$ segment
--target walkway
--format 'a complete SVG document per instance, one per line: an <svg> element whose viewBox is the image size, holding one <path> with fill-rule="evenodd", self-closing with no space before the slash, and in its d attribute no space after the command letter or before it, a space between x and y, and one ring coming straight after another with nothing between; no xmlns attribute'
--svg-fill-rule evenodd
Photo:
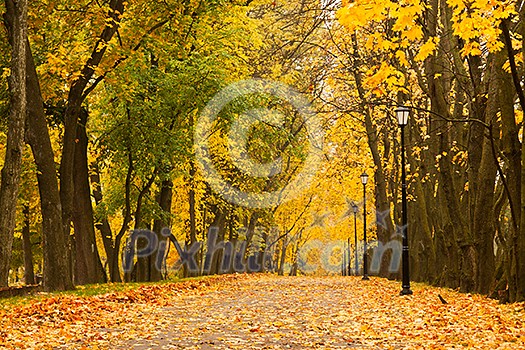
<svg viewBox="0 0 525 350"><path fill-rule="evenodd" d="M57 349L269 349L425 349L434 348L525 349L525 319L524 304L503 305L482 296L472 295L417 284L413 285L414 295L399 297L400 283L377 278L365 282L357 277L281 277L265 275L217 276L201 281L147 286L135 291L115 293L93 297L68 297L53 298L1 315L0 345L10 348L40 348L44 345ZM438 293L449 303L444 304L439 300Z"/></svg>

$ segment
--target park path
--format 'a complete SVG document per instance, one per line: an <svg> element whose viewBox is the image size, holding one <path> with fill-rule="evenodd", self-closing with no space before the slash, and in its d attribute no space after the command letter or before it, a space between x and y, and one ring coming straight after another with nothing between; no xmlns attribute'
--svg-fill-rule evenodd
<svg viewBox="0 0 525 350"><path fill-rule="evenodd" d="M525 304L500 305L495 301L479 295L462 294L448 289L413 284L414 295L399 297L400 283L379 278L363 281L358 277L282 277L271 275L244 275L227 275L183 282L144 286L134 290L87 297L70 296L54 296L0 313L0 348L17 349L276 349L438 349L465 348L492 349L525 349ZM441 296L448 302L444 305L437 295Z"/></svg>
<svg viewBox="0 0 525 350"><path fill-rule="evenodd" d="M186 296L168 306L156 310L153 318L161 321L162 326L150 339L137 341L132 339L117 347L122 349L132 347L136 349L163 348L226 349L264 349L345 348L359 344L350 336L359 330L359 326L350 320L352 314L361 313L363 304L360 296L348 294L348 285L356 283L356 279L296 277L280 278L268 277L240 280L199 295Z"/></svg>
<svg viewBox="0 0 525 350"><path fill-rule="evenodd" d="M505 348L512 349L525 349L525 325L522 319L524 309L503 309L493 301L480 296L475 296L419 285L414 287L414 295L402 297L398 295L400 287L399 283L376 278L365 282L358 277L281 277L264 275L252 278L233 280L224 284L218 284L203 292L181 297L145 316L144 321L149 325L155 319L158 329L143 329L142 337L120 342L113 348L156 349L340 349L363 348L367 349L444 348L461 347L487 349ZM445 305L439 299L439 293L450 303Z"/></svg>

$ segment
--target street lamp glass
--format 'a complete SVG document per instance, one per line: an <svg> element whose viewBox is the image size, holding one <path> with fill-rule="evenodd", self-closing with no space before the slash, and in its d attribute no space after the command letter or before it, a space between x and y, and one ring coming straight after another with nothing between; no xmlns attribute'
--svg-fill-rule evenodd
<svg viewBox="0 0 525 350"><path fill-rule="evenodd" d="M396 115L400 126L404 126L407 125L408 121L409 113L410 115L410 110L408 107L404 106L399 106L396 110Z"/></svg>
<svg viewBox="0 0 525 350"><path fill-rule="evenodd" d="M362 172L364 173L360 175L362 184L366 185L368 180L368 174L366 172Z"/></svg>
<svg viewBox="0 0 525 350"><path fill-rule="evenodd" d="M357 213L358 211L358 206L356 204L352 204L352 208L354 213Z"/></svg>

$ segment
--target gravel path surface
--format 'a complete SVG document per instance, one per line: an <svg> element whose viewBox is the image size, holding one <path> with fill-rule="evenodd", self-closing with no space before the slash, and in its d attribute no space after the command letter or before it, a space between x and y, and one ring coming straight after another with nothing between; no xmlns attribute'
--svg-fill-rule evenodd
<svg viewBox="0 0 525 350"><path fill-rule="evenodd" d="M121 348L148 349L152 348L171 349L182 348L205 349L302 349L306 347L336 349L353 347L354 343L348 336L349 322L349 313L355 312L361 307L348 292L348 283L356 283L355 279L296 277L284 278L267 277L259 279L251 279L235 282L228 287L182 298L172 305L160 309L150 318L161 321L161 328L149 338L141 341L131 340L117 347Z"/></svg>

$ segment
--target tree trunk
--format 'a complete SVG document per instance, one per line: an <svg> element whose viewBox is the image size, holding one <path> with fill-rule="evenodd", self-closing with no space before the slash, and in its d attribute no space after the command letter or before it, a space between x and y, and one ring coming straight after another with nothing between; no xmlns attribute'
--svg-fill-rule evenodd
<svg viewBox="0 0 525 350"><path fill-rule="evenodd" d="M94 218L96 222L95 226L99 231L101 235L104 248L106 255L106 266L108 266L109 273L111 282L122 282L118 268L116 270L112 268L111 261L114 254L113 235L111 227L106 213L100 213ZM90 177L93 195L96 206L101 205L103 198L103 196L100 184L100 171L97 163L96 162L92 165L92 169Z"/></svg>
<svg viewBox="0 0 525 350"><path fill-rule="evenodd" d="M162 217L154 220L153 230L157 236L159 241L159 248L161 248L163 243L165 244L169 244L168 238L161 233L164 228L169 228L170 222L173 183L170 179L162 180L161 189L157 201L162 212ZM149 281L160 281L162 278L162 273L161 266L164 262L165 258L163 250L157 249L154 254L148 257L149 275Z"/></svg>
<svg viewBox="0 0 525 350"><path fill-rule="evenodd" d="M205 259L203 274L210 275L218 274L222 264L222 259L225 247L224 244L226 215L222 209L217 205L213 211L214 215L214 219L211 225L211 229L208 233L207 246L207 251ZM210 233L214 233L216 237L214 242L210 238Z"/></svg>
<svg viewBox="0 0 525 350"><path fill-rule="evenodd" d="M27 107L26 140L31 147L37 170L37 177L40 197L42 217L43 245L44 264L43 269L43 287L45 291L73 289L73 283L71 278L70 267L66 252L67 244L61 220L61 206L54 156L44 112L43 103L38 77L27 37L25 41L26 49L26 84ZM6 8L7 12L5 17L8 29L13 27L13 1L6 0Z"/></svg>
<svg viewBox="0 0 525 350"><path fill-rule="evenodd" d="M134 226L134 230L139 230L144 228L142 216L142 207L144 202L144 198L149 192L157 176L158 168L154 169L153 173L138 194L134 218L135 221ZM124 280L128 282L131 281L136 281L143 282L149 280L149 271L147 267L147 259L138 259L137 263L133 266L133 271L126 271ZM140 235L136 241L136 249L133 247L129 247L135 252L139 252L147 248L150 243L147 238Z"/></svg>
<svg viewBox="0 0 525 350"><path fill-rule="evenodd" d="M16 224L16 210L19 187L24 139L24 129L26 117L27 101L25 58L26 54L27 22L27 0L10 1L6 0L6 7L9 11L6 16L11 15L10 33L12 50L11 57L11 75L9 81L9 88L11 100L8 124L6 151L4 165L1 171L0 197L0 286L8 286L8 281L14 231Z"/></svg>
<svg viewBox="0 0 525 350"><path fill-rule="evenodd" d="M246 246L248 250L250 248L255 232L255 228L257 224L259 218L259 214L257 211L253 211L250 215L246 231Z"/></svg>
<svg viewBox="0 0 525 350"><path fill-rule="evenodd" d="M394 225L391 218L390 207L387 194L387 184L383 165L384 163L379 151L378 134L376 126L372 123L372 107L367 106L367 100L362 81L362 74L358 67L352 71L355 81L357 90L361 104L361 109L365 119L365 127L367 135L367 140L372 156L376 170L374 174L375 187L376 211L382 214L382 225L378 225L377 230L377 239L384 245L388 244L394 231ZM392 278L399 277L399 273L391 272L388 268L392 254L389 250L382 256L382 260L380 265L379 276ZM355 34L351 36L355 56L359 52L357 38ZM359 66L361 63L361 59L357 56L355 65Z"/></svg>
<svg viewBox="0 0 525 350"><path fill-rule="evenodd" d="M115 238L113 242L112 255L108 256L110 275L120 282L121 281L119 263L120 246L122 239L127 231L130 223L132 219L131 214L131 189L133 177L134 168L133 163L133 159L130 151L128 148L128 166L125 183L125 207L123 211L123 221L120 229Z"/></svg>
<svg viewBox="0 0 525 350"><path fill-rule="evenodd" d="M521 218L522 185L521 162L522 153L519 137L519 132L514 109L515 92L512 86L512 79L510 75L502 70L500 70L499 99L501 114L501 146L504 157L506 167L505 176L507 187L501 184L503 194L508 201L511 217L509 228L506 232L499 230L499 235L501 240L502 248L506 250L504 257L504 272L505 285L509 290L509 298L512 302L516 300L517 285L517 269L511 267L516 263L517 243ZM499 221L499 215L495 218ZM505 233L510 231L510 235Z"/></svg>
<svg viewBox="0 0 525 350"><path fill-rule="evenodd" d="M76 284L104 283L107 279L100 258L96 242L93 219L93 212L89 180L88 163L87 156L88 140L85 128L85 124L87 121L87 112L83 110L80 121L77 127L77 133L74 162L75 164L74 183L75 195L75 206L73 207L72 218L74 229L75 265L74 278Z"/></svg>
<svg viewBox="0 0 525 350"><path fill-rule="evenodd" d="M195 183L195 173L196 171L195 166L195 162L192 160L190 160L190 170L188 182L189 188L188 196L189 210L189 241L187 242L190 247L193 243L194 245L197 240L196 231L196 214ZM185 275L194 277L198 274L196 271L185 271ZM193 123L193 118L191 122Z"/></svg>
<svg viewBox="0 0 525 350"><path fill-rule="evenodd" d="M70 271L70 264L66 252L68 245L63 229L61 217L61 206L54 157L46 122L35 68L33 64L33 58L28 56L28 96L33 96L34 100L30 100L26 138L31 147L37 168L37 177L41 203L43 239L43 253L44 257L43 276L43 287L45 291L73 289L73 284Z"/></svg>
<svg viewBox="0 0 525 350"><path fill-rule="evenodd" d="M26 285L30 285L35 284L34 268L33 263L32 245L31 241L30 228L30 209L28 204L25 204L23 211L24 221L22 231L23 246L24 258L24 280Z"/></svg>
<svg viewBox="0 0 525 350"><path fill-rule="evenodd" d="M525 142L522 142L521 157L521 188L520 190L521 200L520 204L521 208L517 209L521 211L519 223L520 223L519 230L516 234L516 246L517 250L516 259L517 264L516 269L518 272L517 277L516 296L513 301L525 301L525 184L525 159ZM525 6L521 6L519 14L520 22L519 32L522 38L522 55L525 55ZM516 89L521 88L521 93L523 96L524 92L522 86L516 83Z"/></svg>
<svg viewBox="0 0 525 350"><path fill-rule="evenodd" d="M278 274L279 275L281 276L284 275L284 266L286 257L286 253L288 246L288 234L286 234L283 238L282 242L282 246L281 248L279 261Z"/></svg>
<svg viewBox="0 0 525 350"><path fill-rule="evenodd" d="M82 104L91 88L86 89L95 72L95 68L99 65L108 47L107 43L109 42L117 30L119 25L121 16L124 10L123 0L110 0L109 5L108 18L111 21L107 21L96 43L90 56L77 79L73 81L68 94L67 105L64 116L64 134L62 142L63 146L62 151L62 157L60 165L60 196L62 208L62 224L65 235L69 238L72 219L75 205L74 198L75 194L74 181L76 145L77 125L80 116ZM70 261L70 251L65 251L66 257Z"/></svg>
<svg viewBox="0 0 525 350"><path fill-rule="evenodd" d="M491 128L489 135L484 140L482 147L482 156L478 173L478 179L479 187L475 204L473 222L473 230L476 234L476 249L479 256L477 270L477 281L476 292L487 294L491 291L493 285L496 266L494 251L494 239L496 231L495 220L493 212L496 199L495 194L496 175L498 170L496 163L499 162L494 145L494 135L500 135L500 130L498 118L498 112L502 115L506 113L504 108L500 109L501 101L508 100L505 89L501 89L502 85L509 79L504 79L506 74L502 68L507 58L501 52L494 55L488 70L493 78L489 82L486 112L486 120ZM502 116L502 120L507 117Z"/></svg>
<svg viewBox="0 0 525 350"><path fill-rule="evenodd" d="M374 175L375 191L375 198L376 212L382 216L380 224L376 226L377 232L377 238L384 246L388 244L395 229L391 218L390 205L387 195L387 185L385 177L385 173L383 165L384 163L379 151L378 134L376 126L373 123L370 109L363 106L365 119L365 126L368 138L367 140L374 161L375 169ZM392 252L388 249L382 257L378 275L382 277L395 278L400 276L398 272L390 271L389 267L392 256ZM361 85L361 78L355 80ZM364 102L364 95L360 97Z"/></svg>

